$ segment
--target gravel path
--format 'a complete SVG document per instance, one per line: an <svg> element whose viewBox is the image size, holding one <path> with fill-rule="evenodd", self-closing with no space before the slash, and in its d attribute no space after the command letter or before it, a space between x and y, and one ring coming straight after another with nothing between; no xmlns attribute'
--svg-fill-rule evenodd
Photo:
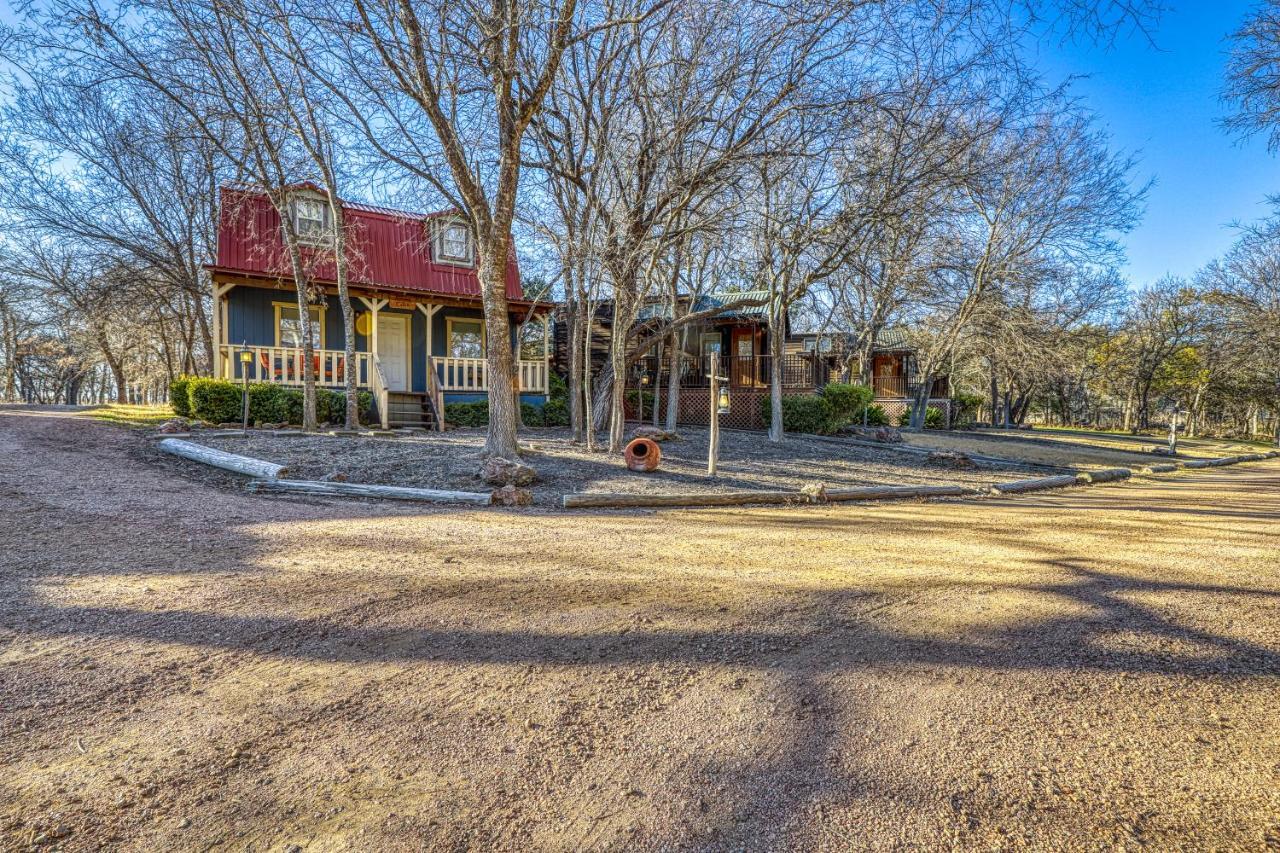
<svg viewBox="0 0 1280 853"><path fill-rule="evenodd" d="M259 497L190 475L135 433L71 417L0 411L0 849L157 850L780 850L1052 848L1263 849L1280 845L1280 461L1044 495L957 503L596 515L437 508Z"/></svg>
<svg viewBox="0 0 1280 853"><path fill-rule="evenodd" d="M539 471L540 481L532 488L536 504L559 507L562 495L572 492L654 493L705 493L721 491L796 489L809 482L821 481L833 487L885 484L956 484L979 487L1032 475L1033 469L1016 464L979 466L957 469L954 465L928 462L921 455L793 434L780 444L770 443L761 432L726 431L722 436L718 477L706 477L708 435L705 429L685 428L680 439L661 443L663 458L658 471L642 474L627 470L620 455L589 451L573 443L568 430L531 430L521 436L524 461ZM290 477L315 480L339 473L352 482L399 485L467 491L488 490L474 475L480 466L485 433L481 430L459 430L397 439L290 435L252 433L246 437L193 438L227 451L289 465Z"/></svg>

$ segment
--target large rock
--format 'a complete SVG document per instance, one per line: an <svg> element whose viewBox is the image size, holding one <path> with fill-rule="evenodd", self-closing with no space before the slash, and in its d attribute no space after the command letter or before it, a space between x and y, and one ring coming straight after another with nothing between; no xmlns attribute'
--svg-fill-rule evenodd
<svg viewBox="0 0 1280 853"><path fill-rule="evenodd" d="M958 451L939 450L931 452L926 456L927 461L934 464L960 469L971 469L976 467L976 463L965 453Z"/></svg>
<svg viewBox="0 0 1280 853"><path fill-rule="evenodd" d="M538 481L538 475L535 469L527 465L498 457L494 457L486 460L479 473L480 478L490 485L501 486L511 485L516 486L526 486Z"/></svg>
<svg viewBox="0 0 1280 853"><path fill-rule="evenodd" d="M159 428L159 432L168 434L188 432L191 426L189 421L185 418L180 417L176 417L163 423Z"/></svg>
<svg viewBox="0 0 1280 853"><path fill-rule="evenodd" d="M507 485L492 492L491 500L494 505L509 506L527 506L532 504L534 495L528 490L511 485Z"/></svg>
<svg viewBox="0 0 1280 853"><path fill-rule="evenodd" d="M678 434L653 426L642 426L635 427L631 438L648 438L656 442L661 442L669 440L678 439Z"/></svg>
<svg viewBox="0 0 1280 853"><path fill-rule="evenodd" d="M886 426L876 428L870 435L871 440L883 443L902 443L904 440L899 430L895 428Z"/></svg>
<svg viewBox="0 0 1280 853"><path fill-rule="evenodd" d="M821 482L810 482L802 485L799 491L807 498L810 503L823 503L827 502L827 493L825 483Z"/></svg>

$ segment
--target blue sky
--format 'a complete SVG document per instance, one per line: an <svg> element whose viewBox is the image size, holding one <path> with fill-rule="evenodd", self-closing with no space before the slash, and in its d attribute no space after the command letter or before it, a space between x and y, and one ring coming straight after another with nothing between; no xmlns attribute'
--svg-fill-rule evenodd
<svg viewBox="0 0 1280 853"><path fill-rule="evenodd" d="M1135 287L1152 282L1167 273L1186 276L1228 248L1235 238L1230 223L1252 221L1268 215L1267 194L1280 193L1280 164L1258 139L1240 143L1216 125L1228 108L1219 101L1225 66L1226 37L1242 23L1252 3L1241 0L1184 0L1165 15L1154 33L1154 46L1141 34L1119 39L1113 46L1040 44L1035 57L1048 82L1060 82L1073 75L1089 75L1075 83L1071 91L1096 113L1118 148L1139 154L1138 177L1154 179L1142 224L1126 238L1129 260L1126 272Z"/></svg>
<svg viewBox="0 0 1280 853"><path fill-rule="evenodd" d="M1225 65L1226 36L1240 25L1254 0L1184 0L1164 15L1153 34L1154 44L1140 33L1120 38L1112 44L1041 42L1033 48L1036 63L1051 84L1078 77L1071 89L1096 114L1118 148L1139 155L1136 180L1154 179L1141 225L1125 238L1128 256L1127 275L1135 287L1150 283L1167 274L1187 276L1228 248L1235 238L1230 223L1253 221L1269 214L1266 195L1280 192L1280 159L1271 156L1259 139L1242 142L1227 135L1217 124L1227 109L1219 100ZM0 22L12 21L10 0L0 0Z"/></svg>

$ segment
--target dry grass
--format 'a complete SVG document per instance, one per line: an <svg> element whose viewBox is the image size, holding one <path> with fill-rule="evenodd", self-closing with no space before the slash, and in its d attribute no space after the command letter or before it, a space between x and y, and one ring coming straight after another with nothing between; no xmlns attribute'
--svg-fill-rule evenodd
<svg viewBox="0 0 1280 853"><path fill-rule="evenodd" d="M99 420L121 426L134 428L153 427L175 417L174 412L168 404L154 405L108 404L83 410L84 415Z"/></svg>
<svg viewBox="0 0 1280 853"><path fill-rule="evenodd" d="M181 464L152 458L142 438L79 418L0 417L0 601L0 848L356 850L989 849L1265 849L1280 842L1276 755L1280 753L1280 574L1275 557L1280 495L1280 462L1030 497L954 503L613 515L488 511L266 498L183 478Z"/></svg>
<svg viewBox="0 0 1280 853"><path fill-rule="evenodd" d="M1038 429L1031 430L994 431L988 430L945 432L903 433L906 440L914 446L954 450L1041 464L1086 468L1144 465L1159 461L1151 450L1167 447L1167 439L1157 436L1071 430ZM1212 458L1255 451L1268 446L1257 442L1179 438L1179 451L1182 458Z"/></svg>

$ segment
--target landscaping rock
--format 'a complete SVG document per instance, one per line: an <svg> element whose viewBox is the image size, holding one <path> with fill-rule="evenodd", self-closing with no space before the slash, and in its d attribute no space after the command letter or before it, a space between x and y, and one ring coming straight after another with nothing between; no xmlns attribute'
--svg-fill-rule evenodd
<svg viewBox="0 0 1280 853"><path fill-rule="evenodd" d="M902 443L904 440L899 430L892 427L878 427L870 433L869 438L874 441L884 443Z"/></svg>
<svg viewBox="0 0 1280 853"><path fill-rule="evenodd" d="M320 478L322 481L331 482L347 482L350 478L344 473L335 471L327 474Z"/></svg>
<svg viewBox="0 0 1280 853"><path fill-rule="evenodd" d="M511 485L507 485L492 492L492 504L503 506L527 506L533 504L533 495L529 490Z"/></svg>
<svg viewBox="0 0 1280 853"><path fill-rule="evenodd" d="M828 501L826 486L824 482L813 482L802 485L799 491L807 497L810 503L824 503Z"/></svg>
<svg viewBox="0 0 1280 853"><path fill-rule="evenodd" d="M1149 452L1154 455L1165 456L1174 456L1177 454L1167 447L1158 446L1156 447L1152 447Z"/></svg>
<svg viewBox="0 0 1280 853"><path fill-rule="evenodd" d="M185 418L177 417L164 422L159 428L159 432L168 434L188 432L191 427L191 423Z"/></svg>
<svg viewBox="0 0 1280 853"><path fill-rule="evenodd" d="M657 427L649 426L639 426L632 432L632 438L648 438L656 442L661 442L669 440L678 439L679 437L676 433L667 431Z"/></svg>
<svg viewBox="0 0 1280 853"><path fill-rule="evenodd" d="M226 422L217 424L217 429L226 429L237 430L242 429L242 422Z"/></svg>
<svg viewBox="0 0 1280 853"><path fill-rule="evenodd" d="M963 469L972 469L977 467L975 462L965 453L958 451L933 451L928 454L926 458L928 462L952 468Z"/></svg>
<svg viewBox="0 0 1280 853"><path fill-rule="evenodd" d="M511 485L518 486L526 486L538 481L538 475L535 469L526 465L497 457L486 460L479 473L480 478L490 485L501 486Z"/></svg>

